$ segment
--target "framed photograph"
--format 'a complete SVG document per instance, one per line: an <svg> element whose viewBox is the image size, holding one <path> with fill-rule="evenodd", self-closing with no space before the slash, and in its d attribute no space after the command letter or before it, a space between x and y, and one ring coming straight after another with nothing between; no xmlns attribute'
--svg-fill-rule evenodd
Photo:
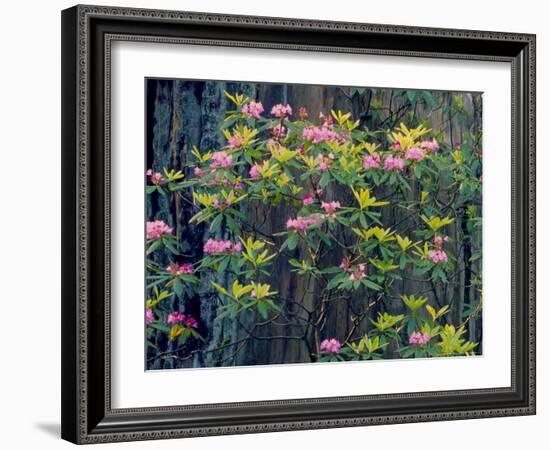
<svg viewBox="0 0 550 450"><path fill-rule="evenodd" d="M63 187L62 348L62 437L76 444L535 414L535 35L89 6L76 6L62 12L62 183Z"/></svg>

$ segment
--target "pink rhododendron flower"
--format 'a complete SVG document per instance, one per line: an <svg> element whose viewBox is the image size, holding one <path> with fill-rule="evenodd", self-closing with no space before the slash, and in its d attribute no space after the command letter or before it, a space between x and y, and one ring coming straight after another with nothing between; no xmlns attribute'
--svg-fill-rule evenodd
<svg viewBox="0 0 550 450"><path fill-rule="evenodd" d="M227 168L231 167L233 163L232 156L227 153L228 152L223 151L213 152L211 159L213 161L210 165L210 168L213 170L221 168Z"/></svg>
<svg viewBox="0 0 550 450"><path fill-rule="evenodd" d="M261 102L250 101L250 102L244 105L241 110L244 115L250 118L252 118L259 119L261 115L264 111L264 108Z"/></svg>
<svg viewBox="0 0 550 450"><path fill-rule="evenodd" d="M318 223L322 220L322 216L317 216L301 217L299 216L295 219L289 218L287 221L286 226L288 230L291 230L296 232L305 230L309 227Z"/></svg>
<svg viewBox="0 0 550 450"><path fill-rule="evenodd" d="M172 274L172 275L177 276L184 274L192 274L193 270L191 264L187 263L183 263L179 264L175 262L172 262L167 268L166 266L166 270Z"/></svg>
<svg viewBox="0 0 550 450"><path fill-rule="evenodd" d="M285 137L288 131L286 127L285 127L280 123L271 128L272 135L276 137L277 138Z"/></svg>
<svg viewBox="0 0 550 450"><path fill-rule="evenodd" d="M405 153L405 158L411 160L417 161L421 160L424 156L425 155L424 150L418 147L414 146L407 149Z"/></svg>
<svg viewBox="0 0 550 450"><path fill-rule="evenodd" d="M396 151L402 150L401 149L401 145L400 141L396 141L392 144L392 148Z"/></svg>
<svg viewBox="0 0 550 450"><path fill-rule="evenodd" d="M333 119L332 115L325 116L321 111L319 114L319 120L320 118L323 122L323 126L328 127L330 127L329 128L333 126Z"/></svg>
<svg viewBox="0 0 550 450"><path fill-rule="evenodd" d="M305 140L313 141L314 139L314 127L305 127L302 132L302 138Z"/></svg>
<svg viewBox="0 0 550 450"><path fill-rule="evenodd" d="M437 264L441 262L445 262L444 263L448 262L448 257L445 251L438 249L439 250L434 250L430 252L428 256L432 261L433 263Z"/></svg>
<svg viewBox="0 0 550 450"><path fill-rule="evenodd" d="M221 200L217 198L213 200L213 206L219 208L224 209L231 205L232 204L232 200L230 198L224 199L226 200Z"/></svg>
<svg viewBox="0 0 550 450"><path fill-rule="evenodd" d="M422 141L420 145L420 147L426 151L431 152L435 152L439 149L439 145L438 141L434 138L434 139Z"/></svg>
<svg viewBox="0 0 550 450"><path fill-rule="evenodd" d="M381 160L380 155L376 154L371 154L373 155L368 155L364 157L363 162L363 167L366 169L376 168L380 168L381 164Z"/></svg>
<svg viewBox="0 0 550 450"><path fill-rule="evenodd" d="M271 112L271 116L272 115L279 118L284 118L288 116L292 115L292 109L290 105L288 104L285 105L279 104L272 106Z"/></svg>
<svg viewBox="0 0 550 450"><path fill-rule="evenodd" d="M395 157L391 155L387 156L387 157L384 162L384 169L389 170L403 171L404 169L404 163L403 159L397 156Z"/></svg>
<svg viewBox="0 0 550 450"><path fill-rule="evenodd" d="M245 141L243 136L238 135L233 135L229 138L228 142L228 146L230 149L234 149L239 148L243 145Z"/></svg>
<svg viewBox="0 0 550 450"><path fill-rule="evenodd" d="M188 328L196 328L198 327L198 323L196 319L190 316L189 315L185 321L185 326Z"/></svg>
<svg viewBox="0 0 550 450"><path fill-rule="evenodd" d="M271 150L271 149L273 146L275 150L280 150L282 147L281 143L275 139L271 138L269 138L266 143L267 148Z"/></svg>
<svg viewBox="0 0 550 450"><path fill-rule="evenodd" d="M147 325L151 325L154 319L154 314L151 308L146 308L145 319Z"/></svg>
<svg viewBox="0 0 550 450"><path fill-rule="evenodd" d="M365 268L365 264L361 264L359 265L358 265L356 270L352 270L350 274L349 275L349 280L352 281L360 280L365 278L366 277Z"/></svg>
<svg viewBox="0 0 550 450"><path fill-rule="evenodd" d="M260 179L261 175L260 170L259 171L260 167L257 163L253 165L249 171L249 175L253 180L257 180Z"/></svg>
<svg viewBox="0 0 550 450"><path fill-rule="evenodd" d="M169 324L176 324L184 322L186 319L186 315L180 312L173 312L168 315L167 322Z"/></svg>
<svg viewBox="0 0 550 450"><path fill-rule="evenodd" d="M304 107L299 107L298 112L298 114L300 118L302 121L309 116L307 109Z"/></svg>
<svg viewBox="0 0 550 450"><path fill-rule="evenodd" d="M434 244L437 248L441 248L443 244L443 242L448 242L448 238L446 235L445 237L439 236L435 236L433 242L434 240Z"/></svg>
<svg viewBox="0 0 550 450"><path fill-rule="evenodd" d="M346 271L349 269L350 265L350 257L347 257L343 259L339 267Z"/></svg>
<svg viewBox="0 0 550 450"><path fill-rule="evenodd" d="M335 131L330 128L326 126L320 127L305 127L302 132L302 139L310 141L316 144L323 142L343 142L346 140Z"/></svg>
<svg viewBox="0 0 550 450"><path fill-rule="evenodd" d="M234 252L240 252L242 249L242 245L239 241L235 245L229 240L217 240L211 238L204 244L203 251L208 254L214 254Z"/></svg>
<svg viewBox="0 0 550 450"><path fill-rule="evenodd" d="M316 158L316 168L321 171L327 171L332 163L331 159L327 157L325 157L321 154L318 154Z"/></svg>
<svg viewBox="0 0 550 450"><path fill-rule="evenodd" d="M308 194L304 196L302 200L303 205L307 206L312 204L314 202L314 198L312 195Z"/></svg>
<svg viewBox="0 0 550 450"><path fill-rule="evenodd" d="M154 185L159 185L163 184L165 180L163 176L160 172L153 172L152 169L148 169L146 173L146 175L150 178L150 182Z"/></svg>
<svg viewBox="0 0 550 450"><path fill-rule="evenodd" d="M325 212L326 214L331 215L338 209L341 207L340 202L336 201L333 201L329 202L321 202L321 207Z"/></svg>
<svg viewBox="0 0 550 450"><path fill-rule="evenodd" d="M326 353L333 355L339 354L341 349L341 344L337 339L333 338L330 339L326 339L320 343L320 350Z"/></svg>
<svg viewBox="0 0 550 450"><path fill-rule="evenodd" d="M339 267L349 274L349 280L354 281L364 279L366 276L366 263L361 263L357 265L351 265L351 257L345 257L342 261Z"/></svg>
<svg viewBox="0 0 550 450"><path fill-rule="evenodd" d="M195 167L193 171L195 176L200 177L204 175L204 171L203 169L199 167Z"/></svg>
<svg viewBox="0 0 550 450"><path fill-rule="evenodd" d="M173 312L168 315L167 322L169 324L181 324L188 328L198 328L198 323L196 319L190 316L186 316L186 315L180 312Z"/></svg>
<svg viewBox="0 0 550 450"><path fill-rule="evenodd" d="M165 235L172 235L173 228L166 225L164 221L160 220L154 221L148 221L146 224L146 239L158 239Z"/></svg>
<svg viewBox="0 0 550 450"><path fill-rule="evenodd" d="M420 333L419 331L413 331L409 338L409 343L410 345L419 346L425 345L429 342L430 338L427 332Z"/></svg>

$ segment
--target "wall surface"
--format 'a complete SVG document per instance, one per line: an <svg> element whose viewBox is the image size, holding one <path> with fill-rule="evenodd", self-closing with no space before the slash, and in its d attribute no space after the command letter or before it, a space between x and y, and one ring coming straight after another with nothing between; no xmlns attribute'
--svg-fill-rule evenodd
<svg viewBox="0 0 550 450"><path fill-rule="evenodd" d="M53 449L71 447L59 439L60 367L60 117L60 10L73 5L70 1L55 0L47 2L12 2L3 6L0 44L3 58L1 74L0 121L2 133L2 220L0 224L2 259L3 354L1 359L0 412L2 427L0 442L3 448L30 448ZM328 449L345 443L356 448L444 448L448 450L467 447L484 448L541 448L537 444L543 436L543 426L550 421L550 390L545 382L548 378L550 329L544 326L544 319L550 312L543 290L538 288L538 416L362 428L203 438L190 441L171 441L119 444L117 448L180 448L184 444L196 449L298 448L305 446ZM538 63L538 124L545 124L550 118L550 87L542 82L550 75L548 54L550 34L546 21L545 3L537 0L488 2L465 0L448 6L436 1L412 2L397 0L391 3L350 1L338 4L324 0L299 2L287 0L266 3L257 1L146 0L112 1L105 3L113 5L352 21L537 33ZM542 173L550 158L543 144L545 135L539 130L538 147L538 275L541 280L550 268L543 255L550 250L550 243L545 231L550 215L544 195L550 188L550 180Z"/></svg>

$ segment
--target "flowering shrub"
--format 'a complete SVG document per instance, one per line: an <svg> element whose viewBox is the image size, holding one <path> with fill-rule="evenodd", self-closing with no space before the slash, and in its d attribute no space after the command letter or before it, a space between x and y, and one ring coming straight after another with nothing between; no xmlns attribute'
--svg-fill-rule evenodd
<svg viewBox="0 0 550 450"><path fill-rule="evenodd" d="M182 196L194 212L188 224L205 227L206 236L200 257L190 259L179 243L176 229L160 219L146 223L147 281L145 320L150 345L155 347L153 336L163 335L175 345L167 353L183 352L190 358L199 351L216 352L219 348L207 347L211 330L204 327L200 319L170 306L172 297L187 292L217 297L216 322L228 321L243 332L243 339L221 344L239 350L242 341L258 339L302 339L312 362L468 355L480 352L479 344L465 338L469 321L480 314L482 304L472 302L459 317L450 314L454 298L437 294L440 286L468 282L467 289L476 290L472 298L480 298L482 273L469 273L467 281L457 267L456 217L461 218L461 236L469 240L479 229L481 188L479 139L452 146L440 141L441 135L426 122L372 131L361 127L349 112L333 111L312 122L306 109L280 103L269 108L242 95L225 93L233 106L221 126L226 146L213 150L193 148L193 157L180 172L168 167L147 170L147 195ZM281 268L315 288L308 306L298 298L287 298L288 288L274 283ZM340 303L348 310L349 332L335 337L325 325L331 308ZM268 324L284 326L287 334L273 337L259 332ZM261 211L276 218L266 224L251 220L251 211ZM405 293L400 290L405 280L415 280L422 289ZM154 258L155 252L164 252L172 260L161 266ZM481 259L480 251L468 256L470 262ZM196 344L185 353L189 338ZM355 331L366 328L360 336Z"/></svg>

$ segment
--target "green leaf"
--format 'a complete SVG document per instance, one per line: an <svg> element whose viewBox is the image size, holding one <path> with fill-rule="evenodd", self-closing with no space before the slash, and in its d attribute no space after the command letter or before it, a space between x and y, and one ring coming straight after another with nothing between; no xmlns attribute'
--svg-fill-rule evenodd
<svg viewBox="0 0 550 450"><path fill-rule="evenodd" d="M330 180L331 176L329 172L324 172L319 182L320 187L325 188L328 184Z"/></svg>
<svg viewBox="0 0 550 450"><path fill-rule="evenodd" d="M264 320L268 318L268 310L266 304L263 302L258 302L257 305L257 309L260 315Z"/></svg>
<svg viewBox="0 0 550 450"><path fill-rule="evenodd" d="M170 330L171 329L167 326L163 325L162 324L153 322L150 326L155 329L161 332L168 334Z"/></svg>
<svg viewBox="0 0 550 450"><path fill-rule="evenodd" d="M183 285L180 279L175 279L174 284L174 291L175 291L177 295L181 297L183 294Z"/></svg>
<svg viewBox="0 0 550 450"><path fill-rule="evenodd" d="M364 214L360 213L359 214L359 219L361 226L365 227L363 228L368 228L368 223Z"/></svg>
<svg viewBox="0 0 550 450"><path fill-rule="evenodd" d="M299 236L297 234L293 234L287 239L286 243L286 247L291 251L295 249L297 245L299 240Z"/></svg>
<svg viewBox="0 0 550 450"><path fill-rule="evenodd" d="M218 214L211 223L209 229L210 232L212 233L216 233L220 228L223 218L223 214Z"/></svg>
<svg viewBox="0 0 550 450"><path fill-rule="evenodd" d="M369 288L377 291L381 291L382 289L383 288L379 285L373 282L368 279L363 279L362 282L365 286Z"/></svg>
<svg viewBox="0 0 550 450"><path fill-rule="evenodd" d="M148 255L160 248L161 244L162 243L160 239L158 239L154 241L153 242L149 247L147 250L146 254Z"/></svg>
<svg viewBox="0 0 550 450"><path fill-rule="evenodd" d="M330 290L335 288L339 286L344 279L346 278L346 274L342 274L334 277L329 281L326 287L327 290Z"/></svg>

